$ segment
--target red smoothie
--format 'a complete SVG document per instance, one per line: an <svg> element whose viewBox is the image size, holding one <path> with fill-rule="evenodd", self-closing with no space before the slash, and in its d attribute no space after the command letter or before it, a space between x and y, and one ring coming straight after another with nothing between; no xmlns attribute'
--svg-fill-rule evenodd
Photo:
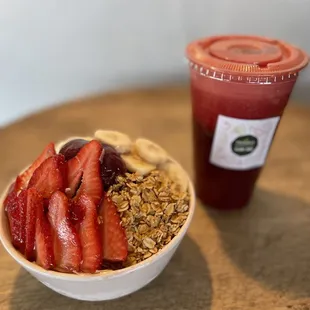
<svg viewBox="0 0 310 310"><path fill-rule="evenodd" d="M199 199L206 205L220 209L233 209L245 207L250 200L257 179L264 164L281 116L284 111L300 70L307 65L308 59L302 51L283 42L259 37L236 36L232 37L212 37L191 43L187 49L187 55L190 61L191 92L192 100L195 179L196 192Z"/></svg>

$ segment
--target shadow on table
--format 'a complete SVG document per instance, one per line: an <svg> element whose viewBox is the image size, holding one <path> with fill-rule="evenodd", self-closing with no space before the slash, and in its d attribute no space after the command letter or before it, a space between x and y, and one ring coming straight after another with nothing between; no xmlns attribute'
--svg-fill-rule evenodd
<svg viewBox="0 0 310 310"><path fill-rule="evenodd" d="M247 209L225 213L220 213L214 210L208 210L209 215L213 218L219 230L224 249L235 264L244 272L249 276L265 285L270 289L276 290L282 292L288 292L293 294L297 297L310 297L310 205L295 198L280 195L260 189L258 189L254 195L251 205Z"/></svg>
<svg viewBox="0 0 310 310"><path fill-rule="evenodd" d="M53 309L86 309L91 310L95 309L116 310L145 309L149 310L174 309L178 310L185 309L202 309L207 310L211 308L212 294L212 288L208 266L197 245L187 235L171 261L161 275L146 287L135 293L126 297L116 300L104 302L89 302L77 301L60 295L45 287L25 271L21 269L14 286L14 290L11 296L11 310L30 310L42 309L46 310Z"/></svg>

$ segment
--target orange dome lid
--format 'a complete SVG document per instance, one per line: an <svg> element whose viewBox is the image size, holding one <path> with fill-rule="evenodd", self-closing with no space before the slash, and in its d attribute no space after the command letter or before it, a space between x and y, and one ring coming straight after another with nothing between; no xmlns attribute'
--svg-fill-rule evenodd
<svg viewBox="0 0 310 310"><path fill-rule="evenodd" d="M243 36L235 35L233 36L218 36L210 37L192 42L187 46L186 53L189 60L194 63L213 70L228 74L249 75L253 76L260 75L267 75L290 74L298 72L308 64L308 58L305 52L294 46L282 41L256 36Z"/></svg>

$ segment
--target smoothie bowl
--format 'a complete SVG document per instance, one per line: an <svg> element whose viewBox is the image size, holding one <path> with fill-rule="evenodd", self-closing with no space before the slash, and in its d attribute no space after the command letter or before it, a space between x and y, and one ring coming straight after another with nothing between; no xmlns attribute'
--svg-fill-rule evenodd
<svg viewBox="0 0 310 310"><path fill-rule="evenodd" d="M165 150L153 142L142 138L134 140L125 134L115 131L97 130L92 138L72 137L55 145L52 143L48 144L38 158L12 181L1 196L0 229L0 237L3 245L12 258L42 283L56 292L75 299L95 301L112 299L127 295L141 288L157 277L169 262L187 231L194 212L195 196L193 186L187 174L177 162L169 156Z"/></svg>

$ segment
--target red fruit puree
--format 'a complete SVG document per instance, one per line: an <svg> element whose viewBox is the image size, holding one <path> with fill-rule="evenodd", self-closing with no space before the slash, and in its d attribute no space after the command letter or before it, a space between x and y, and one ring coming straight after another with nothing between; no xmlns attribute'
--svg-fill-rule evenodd
<svg viewBox="0 0 310 310"><path fill-rule="evenodd" d="M187 56L190 61L191 93L192 99L194 153L195 181L197 196L204 204L220 209L233 209L245 207L249 203L257 179L263 166L278 125L298 76L298 72L307 65L308 59L302 51L283 42L259 37L237 36L223 36L208 38L191 43L187 48Z"/></svg>

